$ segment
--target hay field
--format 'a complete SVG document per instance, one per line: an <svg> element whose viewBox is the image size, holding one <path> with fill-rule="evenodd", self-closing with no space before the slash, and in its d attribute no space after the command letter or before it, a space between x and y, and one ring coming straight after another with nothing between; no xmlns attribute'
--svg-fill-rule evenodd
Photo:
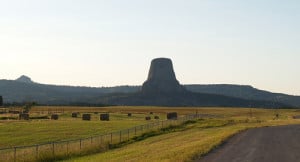
<svg viewBox="0 0 300 162"><path fill-rule="evenodd" d="M20 120L15 120L18 118L18 114L0 114L0 118L11 118L7 120L0 120L0 148L4 148L17 146L30 145L67 140L83 138L99 135L148 123L154 121L153 117L157 115L162 120L166 119L166 113L169 112L176 111L181 116L196 113L198 108L179 108L157 107L130 107L126 106L106 107L81 107L59 106L36 106L31 109L30 113L30 117L43 117L48 116L49 119L52 114L59 114L59 120L41 119L32 119L28 121ZM72 112L79 112L80 114L87 113L92 114L92 121L82 121L81 117L75 118L70 117ZM99 113L110 113L110 121L99 121ZM152 116L152 120L148 121L144 120L146 116ZM9 108L15 111L21 111L19 107ZM132 113L132 117L127 116L128 113ZM153 115L149 114L153 111Z"/></svg>
<svg viewBox="0 0 300 162"><path fill-rule="evenodd" d="M243 109L229 108L198 108L198 113L214 114L219 116L215 118L202 119L192 123L185 125L181 128L165 133L132 143L110 151L93 155L73 158L65 161L70 162L97 161L156 161L192 161L208 153L208 152L222 143L231 136L243 130L258 127L282 125L295 124L300 124L300 119L293 119L293 116L300 115L300 110L281 110L255 109L241 108ZM280 114L277 119L276 114Z"/></svg>
<svg viewBox="0 0 300 162"><path fill-rule="evenodd" d="M31 117L47 116L50 117L52 113L59 114L59 120L41 119L32 119L28 121L20 120L0 120L0 148L38 144L49 142L84 138L107 133L147 123L152 121L146 121L144 116L150 115L148 110L141 108L100 108L92 107L94 108L86 107L51 107L34 107L30 113ZM88 113L92 114L92 121L83 121L81 117L75 118L70 117L72 112ZM100 114L105 112L110 112L110 121L100 121L99 118ZM17 118L18 114L1 114L0 118L6 116ZM164 113L153 112L155 113L151 116L158 115L162 119L166 118ZM128 112L132 113L131 117L126 116Z"/></svg>
<svg viewBox="0 0 300 162"><path fill-rule="evenodd" d="M300 110L294 109L277 109L233 108L209 108L187 107L131 107L77 107L55 106L38 106L31 109L30 116L50 116L52 114L59 114L59 120L41 119L32 119L28 121L10 120L0 120L0 148L24 145L31 145L49 142L66 140L83 138L111 132L155 121L146 121L144 117L157 115L162 120L166 120L166 112L176 112L181 116L189 114L205 114L205 118L183 125L179 128L172 128L167 131L157 132L146 137L143 137L136 141L132 140L127 145L126 142L117 148L109 151L82 157L74 157L68 161L190 161L195 158L205 154L210 150L215 147L234 134L249 128L290 124L300 124L300 119L293 119L293 116L300 115ZM71 118L71 112L88 113L92 114L92 121L84 121L80 118ZM110 121L99 121L99 113L110 113ZM132 117L128 117L126 113L132 113ZM1 114L2 117L8 114ZM153 111L153 115L149 114Z"/></svg>

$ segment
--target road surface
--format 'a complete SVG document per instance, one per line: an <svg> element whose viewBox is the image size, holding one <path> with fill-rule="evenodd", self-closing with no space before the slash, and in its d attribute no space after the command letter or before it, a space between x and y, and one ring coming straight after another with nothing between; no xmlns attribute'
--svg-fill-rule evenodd
<svg viewBox="0 0 300 162"><path fill-rule="evenodd" d="M267 127L261 128L251 129L234 136L219 148L214 150L206 156L205 156L195 161L200 162L300 162L300 125L291 125L287 126Z"/></svg>

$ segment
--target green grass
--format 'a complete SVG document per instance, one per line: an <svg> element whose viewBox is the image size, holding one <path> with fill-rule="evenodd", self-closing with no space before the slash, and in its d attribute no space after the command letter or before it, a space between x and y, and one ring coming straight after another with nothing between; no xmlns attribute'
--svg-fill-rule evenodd
<svg viewBox="0 0 300 162"><path fill-rule="evenodd" d="M93 115L94 117L92 121L83 121L79 118L75 119L68 117L61 117L58 121L48 120L42 120L18 121L14 121L10 122L0 123L0 147L8 147L26 145L38 144L48 142L66 140L84 138L106 133L131 127L142 124L147 123L144 118L144 115L138 114L133 114L133 117L127 117L127 114L119 114L115 113L110 115L110 121L99 121L99 115Z"/></svg>
<svg viewBox="0 0 300 162"><path fill-rule="evenodd" d="M50 113L59 113L60 115L58 121L46 120L40 120L36 119L28 121L8 120L0 120L0 148L27 145L39 144L48 142L66 140L84 138L114 131L132 127L154 121L155 120L145 121L145 116L150 116L153 118L156 114L162 119L166 119L166 113L172 111L177 111L181 116L187 114L195 113L197 108L178 108L156 107L79 107L51 106L40 106L32 108L30 116L34 117L47 115L50 117ZM71 112L78 112L82 113L87 112L92 114L92 121L82 121L81 118L71 118ZM110 121L107 122L103 121L99 121L99 114L94 114L94 112L110 112ZM14 114L12 115L0 115L0 118L5 119L9 118L16 119L19 115ZM132 113L132 117L127 116L128 112ZM154 115L148 113L153 111ZM14 110L19 110L19 108L14 108Z"/></svg>
<svg viewBox="0 0 300 162"><path fill-rule="evenodd" d="M151 136L141 141L126 145L120 148L114 149L103 153L66 160L66 162L70 162L103 161L109 161L113 162L124 161L171 161L169 162L178 161L191 161L204 155L208 153L211 149L215 148L222 143L227 139L233 135L243 130L256 127L260 127L270 125L290 124L289 122L285 123L280 121L267 123L258 123L255 121L242 121L218 120L209 119L207 120L203 120L196 123L189 124L184 127L188 128L183 130L172 131L166 134L162 134L157 136ZM300 123L300 121L294 123Z"/></svg>
<svg viewBox="0 0 300 162"><path fill-rule="evenodd" d="M249 114L249 109L218 109L206 110L200 110L213 114L220 115L222 118L212 119L207 119L199 120L193 124L193 122L185 125L179 129L174 129L174 131L160 132L152 133L147 136L147 134L143 136L139 139L132 143L122 144L121 146L109 151L88 156L76 157L65 161L69 162L102 161L110 161L112 162L125 161L191 161L204 155L221 144L227 139L233 135L243 130L257 127L272 126L294 124L300 124L300 120L296 120L292 119L292 116L300 113L298 110L278 110L280 115L278 119L275 119L275 110L255 109L252 110L252 118Z"/></svg>
<svg viewBox="0 0 300 162"><path fill-rule="evenodd" d="M78 154L69 156L73 157L70 161L190 161L195 158L204 155L212 149L216 147L229 137L236 133L249 128L266 126L270 126L292 124L300 124L300 120L295 120L291 118L296 115L300 115L300 110L289 109L279 110L239 108L205 108L185 107L181 108L155 107L105 107L101 108L87 107L36 107L32 109L32 116L43 116L56 112L60 114L59 121L43 120L34 120L26 121L6 120L0 121L0 147L7 147L38 144L48 142L75 139L89 137L114 131L124 129L150 122L145 120L145 116L152 116L159 115L161 119L165 119L166 113L176 111L181 116L188 114L211 114L211 118L202 119L195 122L189 122L179 126L170 127L156 131L148 132L124 142L120 144L111 145L112 150L87 156L77 157ZM93 113L92 121L83 121L79 118L74 119L70 117L71 112L86 112ZM99 121L99 114L94 114L94 112L110 112L110 121ZM134 115L131 117L126 117L129 112ZM93 150L84 154L97 153ZM275 118L275 113L279 113L279 118ZM150 110L155 115L149 115ZM98 152L103 151L99 147ZM63 159L67 157L60 157Z"/></svg>

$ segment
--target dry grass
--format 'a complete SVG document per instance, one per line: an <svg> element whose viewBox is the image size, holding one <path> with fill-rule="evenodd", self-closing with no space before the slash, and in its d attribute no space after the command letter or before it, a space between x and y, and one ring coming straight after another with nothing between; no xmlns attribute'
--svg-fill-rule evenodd
<svg viewBox="0 0 300 162"><path fill-rule="evenodd" d="M300 124L300 120L296 120L292 119L292 116L300 113L298 110L278 110L252 109L251 115L249 109L237 109L217 108L209 109L203 108L205 109L199 109L197 112L214 114L222 116L222 118L201 120L195 123L187 125L185 129L178 131L153 137L106 152L97 154L90 156L86 156L79 158L74 158L66 161L78 162L85 161L131 161L174 161L191 161L194 159L204 155L230 137L235 134L243 130L251 128L267 126L271 126L293 124ZM276 112L280 114L279 118L275 119Z"/></svg>
<svg viewBox="0 0 300 162"><path fill-rule="evenodd" d="M167 107L70 107L49 107L44 106L40 107L34 107L31 112L32 116L48 115L52 113L58 113L60 116L58 121L44 120L17 121L13 120L5 121L0 121L0 147L7 147L19 145L27 145L56 141L83 138L127 128L146 123L145 118L151 111L155 115L159 115L161 119L165 119L166 113L175 111L181 116L188 114L210 114L215 118L202 120L187 125L182 129L148 138L106 152L84 157L72 159L68 161L189 161L198 156L204 155L210 150L215 147L234 134L245 129L256 127L292 124L300 124L300 120L293 119L293 116L300 115L300 110L289 109L281 110L256 109L242 108L208 108L186 107L171 108ZM83 121L79 118L71 118L71 112L89 113L93 113L92 121ZM106 112L110 112L110 122L99 122L99 114L94 114L95 112L99 113ZM132 113L133 116L129 118L126 113ZM279 113L279 119L274 115Z"/></svg>

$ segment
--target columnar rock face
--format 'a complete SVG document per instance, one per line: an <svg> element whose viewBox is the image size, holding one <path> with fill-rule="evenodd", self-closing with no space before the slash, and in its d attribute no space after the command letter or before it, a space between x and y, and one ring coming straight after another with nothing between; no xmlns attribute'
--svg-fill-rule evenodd
<svg viewBox="0 0 300 162"><path fill-rule="evenodd" d="M167 58L159 58L152 60L151 65L148 76L148 78L144 83L142 87L142 93L180 93L185 91L184 87L180 85L176 78L175 73L173 69L173 65L171 60Z"/></svg>

